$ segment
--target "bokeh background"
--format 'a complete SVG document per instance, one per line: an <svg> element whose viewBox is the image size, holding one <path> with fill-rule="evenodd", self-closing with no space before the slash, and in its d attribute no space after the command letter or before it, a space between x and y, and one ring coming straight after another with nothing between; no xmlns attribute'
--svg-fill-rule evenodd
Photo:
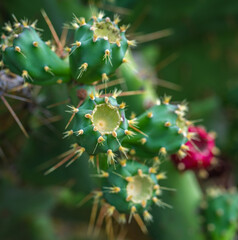
<svg viewBox="0 0 238 240"><path fill-rule="evenodd" d="M238 179L238 56L238 2L234 0L202 0L196 1L180 0L162 1L126 0L96 1L92 2L75 0L0 0L0 26L4 26L4 22L12 20L12 13L19 19L26 18L33 20L38 19L38 27L45 30L42 35L45 40L51 38L50 32L39 10L45 9L59 36L65 23L69 25L73 15L89 18L98 8L110 16L119 14L124 24L131 24L128 31L130 39L137 39L138 45L133 51L134 56L140 55L141 68L147 69L146 76L152 80L159 95L172 95L174 101L186 100L189 104L190 110L189 117L217 133L217 144L221 152L219 159L220 165L210 172L210 178L200 183L202 187L214 182L224 186L237 185ZM81 208L78 203L91 191L94 184L89 176L88 162L83 158L67 169L63 167L48 176L44 176L44 170L52 164L56 156L68 149L69 143L62 140L62 134L67 118L54 122L47 121L50 117L65 115L65 106L58 106L48 110L48 105L59 101L59 95L63 100L68 98L68 90L61 86L52 88L48 87L43 90L35 91L31 94L38 97L36 102L30 104L13 101L9 101L16 112L31 133L30 140L25 139L4 105L0 101L0 239L15 240L87 239L86 234L91 206L90 201ZM156 232L156 223L150 232L152 236L143 236L136 224L132 223L128 229L127 239L163 239L163 232ZM106 239L103 233L94 239ZM68 33L68 40L72 39L72 32ZM175 239L185 240L182 236Z"/></svg>

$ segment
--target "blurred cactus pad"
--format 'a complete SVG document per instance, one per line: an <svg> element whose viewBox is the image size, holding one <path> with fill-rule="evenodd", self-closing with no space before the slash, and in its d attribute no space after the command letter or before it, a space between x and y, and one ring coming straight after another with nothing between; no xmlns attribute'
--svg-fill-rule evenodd
<svg viewBox="0 0 238 240"><path fill-rule="evenodd" d="M34 0L0 0L0 220L0 239L13 240L154 240L234 240L238 238L238 195L237 191L238 175L238 125L238 44L237 40L238 6L236 1L217 0L190 2L186 1L100 0Z"/></svg>

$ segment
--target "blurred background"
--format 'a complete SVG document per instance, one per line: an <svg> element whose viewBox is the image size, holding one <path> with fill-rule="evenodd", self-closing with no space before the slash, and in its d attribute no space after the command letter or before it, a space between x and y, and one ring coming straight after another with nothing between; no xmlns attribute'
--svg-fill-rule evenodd
<svg viewBox="0 0 238 240"><path fill-rule="evenodd" d="M238 2L234 0L200 0L196 1L180 0L162 1L153 0L149 1L139 0L82 1L76 0L0 0L0 26L4 26L5 22L12 21L12 13L19 19L27 18L32 21L38 19L37 27L43 29L42 36L44 40L51 39L51 34L40 11L44 8L59 36L65 23L69 24L72 20L73 14L89 19L92 14L100 10L111 16L119 14L123 24L130 24L128 31L129 38L137 41L137 47L133 49L133 54L141 67L147 69L145 73L147 77L152 80L160 96L172 95L175 102L185 100L189 103L189 119L194 120L203 125L209 130L217 133L217 144L221 153L219 157L220 164L209 173L209 178L200 182L202 187L216 183L225 187L237 185L238 181L238 61ZM83 158L67 169L63 167L48 176L44 176L44 171L56 161L54 157L67 150L70 144L62 140L62 132L68 119L59 117L65 114L65 105L49 108L50 104L68 99L68 90L63 86L29 90L29 96L36 96L34 102L28 103L8 100L30 133L30 139L26 139L4 105L0 103L0 239L12 240L91 239L106 239L103 232L94 238L86 236L91 206L90 201L82 207L78 206L82 199L89 194L95 184L89 176L88 162ZM163 239L153 228L148 236L142 235L137 225L133 222L126 230L128 239ZM72 39L72 33L69 31L67 40Z"/></svg>

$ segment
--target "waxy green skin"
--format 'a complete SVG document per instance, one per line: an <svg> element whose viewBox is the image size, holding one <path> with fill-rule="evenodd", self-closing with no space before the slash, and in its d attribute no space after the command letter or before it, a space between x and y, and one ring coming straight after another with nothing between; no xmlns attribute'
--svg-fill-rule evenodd
<svg viewBox="0 0 238 240"><path fill-rule="evenodd" d="M85 100L85 102L77 109L79 110L75 115L73 122L73 128L75 139L77 143L81 146L85 148L86 152L90 155L95 155L99 153L107 153L108 149L110 149L114 152L118 151L121 142L126 136L124 132L128 127L128 122L125 116L124 110L119 108L119 104L117 102L113 97L109 97L109 104L112 106L118 107L119 112L121 116L121 122L119 127L116 131L117 135L117 139L111 134L107 134L103 135L98 131L94 131L94 127L91 120L85 117L85 114L91 114L96 105L102 104L106 103L104 98L95 97L95 99L93 100L89 98ZM77 131L81 129L85 132L81 135L77 136ZM98 143L98 139L101 136L106 140L101 143Z"/></svg>
<svg viewBox="0 0 238 240"><path fill-rule="evenodd" d="M115 43L111 43L103 38L98 38L95 42L93 41L94 31L89 29L93 26L95 20L96 21L101 22L106 20L103 18L97 18L97 20L91 19L89 22L75 30L75 35L74 40L81 43L81 47L73 46L71 50L69 59L73 77L79 82L86 84L90 84L96 81L102 80L102 74L106 74L108 76L114 73L118 67L122 64L124 57L128 47L127 40L124 32L120 32L120 42L121 46L120 47ZM80 66L85 63L89 64L88 65L87 70L83 72L80 77ZM110 52L110 61L103 59L107 48ZM116 28L120 31L118 27L115 23L111 22L114 26Z"/></svg>
<svg viewBox="0 0 238 240"><path fill-rule="evenodd" d="M223 192L217 195L218 196L213 196L208 194L205 201L205 207L201 209L201 213L204 219L204 228L207 235L207 239L212 240L234 240L238 227L238 194L236 193Z"/></svg>
<svg viewBox="0 0 238 240"><path fill-rule="evenodd" d="M128 160L125 167L118 165L115 170L115 168L114 167L110 167L107 172L109 173L109 177L105 179L104 183L102 188L106 187L103 191L103 196L106 200L106 201L117 209L120 213L124 213L129 214L132 206L135 206L138 213L141 214L146 210L149 210L151 206L153 203L152 198L157 196L154 189L151 198L148 200L145 208L140 205L142 204L134 203L131 201L126 201L127 196L126 187L128 183L125 179L120 176L126 177L130 177L133 176L138 175L138 169L142 170L143 174L149 175L151 179L154 183L155 185L159 183L158 182L155 174L150 174L149 171L149 167L145 165L132 160ZM115 186L120 187L121 191L117 193L109 193L107 189L106 188L109 187L113 187Z"/></svg>
<svg viewBox="0 0 238 240"><path fill-rule="evenodd" d="M3 53L3 62L12 72L21 76L24 70L28 72L29 76L30 77L26 77L26 81L30 82L31 84L42 85L46 85L55 84L58 82L68 82L70 79L70 73L69 64L65 61L59 58L46 44L39 36L33 27L29 26L27 27L23 27L22 31L13 41L13 46L7 47ZM20 52L15 51L15 47L20 47ZM36 48L32 43L37 42L38 46ZM45 66L49 67L48 73L44 68Z"/></svg>
<svg viewBox="0 0 238 240"><path fill-rule="evenodd" d="M161 148L164 147L169 155L170 154L177 152L180 148L182 144L186 143L187 139L183 134L178 132L180 128L177 125L178 115L174 112L179 108L175 105L169 104L162 104L160 105L156 105L152 107L146 112L141 115L137 118L137 122L136 127L148 136L138 133L134 136L126 139L123 143L128 147L135 150L137 155L141 157L152 157L157 156ZM144 137L146 141L143 145L140 140ZM171 126L167 127L165 124L166 122L170 122ZM148 117L148 113L152 113L152 118Z"/></svg>

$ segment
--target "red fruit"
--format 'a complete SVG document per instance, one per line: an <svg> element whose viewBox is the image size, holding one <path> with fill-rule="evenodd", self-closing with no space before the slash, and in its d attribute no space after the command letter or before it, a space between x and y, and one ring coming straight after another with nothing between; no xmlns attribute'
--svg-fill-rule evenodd
<svg viewBox="0 0 238 240"><path fill-rule="evenodd" d="M184 158L180 158L179 156L175 154L171 156L172 159L176 166L181 170L185 170L192 169L192 170L207 169L211 164L214 157L214 154L213 154L215 146L215 141L213 136L207 132L204 128L200 126L196 127L194 126L190 126L188 130L189 132L194 133L196 134L193 140L188 141L185 145L188 147L187 154Z"/></svg>

